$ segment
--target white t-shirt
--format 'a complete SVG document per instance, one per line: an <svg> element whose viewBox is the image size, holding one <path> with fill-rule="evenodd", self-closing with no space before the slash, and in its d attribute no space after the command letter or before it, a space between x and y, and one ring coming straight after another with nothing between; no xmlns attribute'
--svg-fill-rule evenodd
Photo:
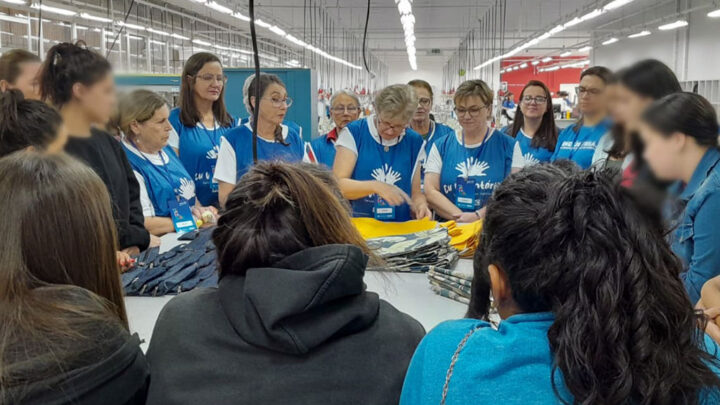
<svg viewBox="0 0 720 405"><path fill-rule="evenodd" d="M147 218L156 216L154 206L150 198L148 189L143 176L137 170L132 170L138 182L140 193L140 200L143 212L143 216ZM158 166L163 166L169 163L169 158L163 149L159 154L142 154L131 144L123 139L123 144L133 153L148 160L152 164Z"/></svg>

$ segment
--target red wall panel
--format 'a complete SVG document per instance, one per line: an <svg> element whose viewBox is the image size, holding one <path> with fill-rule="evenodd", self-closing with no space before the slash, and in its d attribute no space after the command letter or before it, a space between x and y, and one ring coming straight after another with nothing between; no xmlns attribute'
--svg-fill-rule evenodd
<svg viewBox="0 0 720 405"><path fill-rule="evenodd" d="M561 69L554 71L541 73L537 72L538 68L547 65L553 65L558 62L554 61L546 64L542 63L536 66L529 65L527 68L501 74L501 81L508 82L508 90L514 94L515 103L518 103L520 94L524 86L532 79L539 80L545 83L554 96L559 90L560 84L573 83L578 83L583 69L579 68L571 68ZM508 63L503 63L502 67L519 63L515 61Z"/></svg>

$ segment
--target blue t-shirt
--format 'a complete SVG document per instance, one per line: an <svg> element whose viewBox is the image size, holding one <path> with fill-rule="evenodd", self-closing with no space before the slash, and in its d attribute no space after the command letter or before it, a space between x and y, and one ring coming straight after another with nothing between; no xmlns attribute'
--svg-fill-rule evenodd
<svg viewBox="0 0 720 405"><path fill-rule="evenodd" d="M374 121L374 114L367 118L352 122L343 130L337 144L346 147L357 152L358 158L351 178L360 181L377 181L396 186L409 195L412 195L412 179L414 166L423 143L422 137L411 129L406 129L404 134L396 144L384 146L380 144ZM371 195L351 202L354 217L374 217L375 195ZM400 222L411 220L411 214L409 204L404 204L395 208L395 217L392 221ZM344 138L349 131L350 139ZM346 145L347 141L353 145ZM385 152L386 146L389 150Z"/></svg>
<svg viewBox="0 0 720 405"><path fill-rule="evenodd" d="M432 330L421 342L414 355L407 372L400 400L400 405L435 405L441 403L445 383L453 356L462 340L474 330L459 353L451 374L446 399L446 405L490 404L554 405L562 403L553 390L552 381L553 356L547 335L554 320L553 314L545 312L514 315L502 321L495 330L488 322L470 319L443 322ZM555 381L559 396L567 403L573 404L573 397L565 386L561 370L556 370ZM701 405L719 404L720 394L715 390L701 394ZM717 358L719 349L712 339L705 334L704 349ZM709 365L717 375L720 371L713 365Z"/></svg>
<svg viewBox="0 0 720 405"><path fill-rule="evenodd" d="M337 128L333 128L328 134L319 137L310 142L311 146L316 158L317 162L331 168L333 167L336 153L335 144L337 137Z"/></svg>
<svg viewBox="0 0 720 405"><path fill-rule="evenodd" d="M512 155L515 140L499 131L491 131L481 144L463 146L460 132L446 138L435 143L431 151L426 164L426 172L440 174L440 188L445 197L455 204L458 178L469 178L475 181L475 210L463 210L469 212L483 208L495 189L511 172Z"/></svg>
<svg viewBox="0 0 720 405"><path fill-rule="evenodd" d="M557 160L565 159L573 161L583 169L587 169L591 166L593 157L599 142L604 135L610 130L612 123L607 119L594 126L582 126L577 133L574 131L575 125L570 126L561 131L559 135L555 151L551 159L553 162Z"/></svg>
<svg viewBox="0 0 720 405"><path fill-rule="evenodd" d="M169 201L181 198L187 201L191 207L195 204L195 187L191 177L171 148L167 146L162 150L167 157L167 161L160 155L164 165L157 165L151 162L149 156L141 154L137 149L131 150L123 141L123 147L133 170L142 176L149 197L157 217L170 217Z"/></svg>
<svg viewBox="0 0 720 405"><path fill-rule="evenodd" d="M532 146L532 138L528 137L522 130L519 130L515 139L517 147L518 147L524 164L523 166L517 166L513 165L513 167L524 167L530 165L548 162L550 162L554 152L542 147L537 148Z"/></svg>
<svg viewBox="0 0 720 405"><path fill-rule="evenodd" d="M217 165L217 169L215 173L215 179L221 181L234 184L248 171L253 164L252 131L251 124L247 123L233 129L223 136L223 143ZM288 146L258 137L257 146L258 161L270 161L279 160L287 162L297 162L303 160L305 145L298 132L282 123L283 137Z"/></svg>
<svg viewBox="0 0 720 405"><path fill-rule="evenodd" d="M197 197L203 206L217 205L218 199L218 193L217 184L212 182L213 175L217 160L221 137L235 127L235 119L231 127L221 127L217 124L215 128L206 128L201 122L193 127L183 125L180 121L180 108L175 108L170 113L169 120L177 136L177 144L171 134L170 146L178 148L180 160L195 182Z"/></svg>

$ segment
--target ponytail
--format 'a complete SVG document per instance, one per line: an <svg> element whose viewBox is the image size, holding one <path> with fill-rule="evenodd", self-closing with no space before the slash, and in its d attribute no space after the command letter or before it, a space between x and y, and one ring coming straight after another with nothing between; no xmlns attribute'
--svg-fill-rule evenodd
<svg viewBox="0 0 720 405"><path fill-rule="evenodd" d="M43 150L56 139L62 120L58 112L43 102L35 100L26 100L19 90L10 90L0 94L0 140L0 157L32 146L38 149Z"/></svg>
<svg viewBox="0 0 720 405"><path fill-rule="evenodd" d="M87 48L80 40L77 44L61 43L52 47L48 52L40 74L40 91L42 100L50 103L59 108L71 100L73 95L73 85L79 83L89 86L101 80L112 71L108 61L102 56Z"/></svg>

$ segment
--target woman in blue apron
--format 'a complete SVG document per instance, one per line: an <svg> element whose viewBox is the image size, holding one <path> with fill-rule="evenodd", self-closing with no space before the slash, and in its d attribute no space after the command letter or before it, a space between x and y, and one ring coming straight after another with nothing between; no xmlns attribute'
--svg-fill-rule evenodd
<svg viewBox="0 0 720 405"><path fill-rule="evenodd" d="M197 197L201 204L207 206L218 204L218 185L212 181L219 151L221 137L237 125L237 121L227 112L224 99L226 79L220 59L212 54L203 52L192 55L185 64L181 80L180 107L172 110L170 114L170 122L173 129L170 135L169 144L177 153L182 163L195 182Z"/></svg>
<svg viewBox="0 0 720 405"><path fill-rule="evenodd" d="M142 206L146 229L154 235L159 236L182 229L176 229L179 220L174 213L181 207L186 207L194 214L193 224L199 219L208 219L207 223L214 223L218 211L213 207L202 207L196 197L196 190L194 181L172 149L167 145L171 128L169 121L169 110L164 99L155 93L145 90L136 90L121 100L114 124L124 135L122 143L140 187L140 201Z"/></svg>
<svg viewBox="0 0 720 405"><path fill-rule="evenodd" d="M292 105L292 100L288 95L285 85L276 75L268 74L260 74L260 81L253 77L248 87L248 96L249 107L253 112L252 119L255 119L254 108L256 101L254 95L258 85L260 94L258 123L257 130L257 160L281 160L289 162L303 161L305 146L297 126L292 127L283 123L289 107ZM252 120L230 131L222 137L221 145L216 168L214 174L214 180L219 184L219 199L222 207L230 193L240 179L249 169L253 164L253 139Z"/></svg>
<svg viewBox="0 0 720 405"><path fill-rule="evenodd" d="M332 169L334 163L336 154L335 145L339 134L349 123L358 119L360 114L360 102L357 96L349 90L340 90L332 95L330 102L331 117L335 123L335 127L328 133L313 140L310 144L315 157L315 162L322 164Z"/></svg>
<svg viewBox="0 0 720 405"><path fill-rule="evenodd" d="M675 230L671 238L673 252L683 261L684 272L680 274L693 305L699 300L703 284L713 277L720 275L720 229L717 225L720 214L720 152L718 148L718 122L714 107L703 97L690 93L674 93L655 102L645 111L639 128L644 147L643 157L658 179L678 181L670 190L677 200L672 205L679 207L671 218Z"/></svg>
<svg viewBox="0 0 720 405"><path fill-rule="evenodd" d="M484 207L495 188L510 174L513 150L515 141L507 135L489 127L488 123L493 101L493 92L483 80L472 80L465 82L459 86L454 97L455 109L462 130L435 143L432 147L426 162L425 191L428 201L440 217L461 222L472 222L484 217Z"/></svg>
<svg viewBox="0 0 720 405"><path fill-rule="evenodd" d="M517 108L514 121L507 134L515 139L515 144L513 152L512 171L514 172L535 164L549 162L553 154L558 138L558 130L555 124L550 91L544 83L536 80L530 80L520 93L520 102Z"/></svg>
<svg viewBox="0 0 720 405"><path fill-rule="evenodd" d="M423 191L423 185L425 173L425 159L434 143L450 134L455 133L453 129L445 125L437 123L430 119L430 115L433 105L434 96L432 88L430 84L424 80L416 79L408 83L413 89L418 99L418 105L416 110L410 123L410 128L422 136L424 140L423 147L423 152L420 156L414 177L413 191L417 192L417 186Z"/></svg>
<svg viewBox="0 0 720 405"><path fill-rule="evenodd" d="M336 160L333 168L343 194L351 203L354 217L371 217L383 221L409 221L412 217L421 218L431 216L423 193L412 193L412 180L416 162L422 146L422 137L407 126L417 107L417 98L411 87L406 85L391 85L379 92L375 99L375 114L351 123L340 133L336 146Z"/></svg>
<svg viewBox="0 0 720 405"><path fill-rule="evenodd" d="M607 68L600 66L594 66L582 72L579 86L577 89L579 109L583 117L575 124L566 128L559 134L556 149L550 161L565 159L573 161L584 169L590 168L593 156L600 140L611 129L612 123L609 118L608 103L606 88L608 84L614 81L612 72Z"/></svg>

